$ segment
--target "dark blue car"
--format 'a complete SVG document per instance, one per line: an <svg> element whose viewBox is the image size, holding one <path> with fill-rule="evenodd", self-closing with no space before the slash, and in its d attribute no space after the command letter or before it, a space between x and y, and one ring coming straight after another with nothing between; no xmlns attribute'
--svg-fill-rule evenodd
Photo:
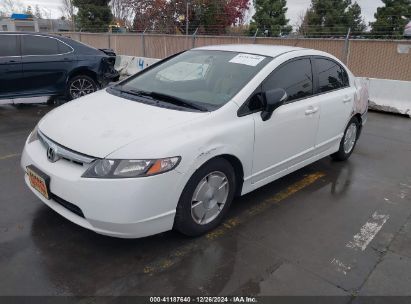
<svg viewBox="0 0 411 304"><path fill-rule="evenodd" d="M63 36L35 33L11 32L2 32L0 36L0 99L4 99L21 97L52 96L63 97L70 100L91 93L104 86L109 82L118 80L119 76L118 72L114 69L115 53L110 50L99 50Z"/></svg>

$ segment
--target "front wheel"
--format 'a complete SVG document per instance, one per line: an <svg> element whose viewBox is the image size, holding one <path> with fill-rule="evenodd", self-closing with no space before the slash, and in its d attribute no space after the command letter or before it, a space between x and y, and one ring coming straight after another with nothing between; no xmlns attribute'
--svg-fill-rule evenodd
<svg viewBox="0 0 411 304"><path fill-rule="evenodd" d="M226 214L233 199L235 191L236 183L234 170L230 163L222 158L217 158L208 162L196 171L190 179L184 189L179 201L176 212L174 228L184 234L191 236L197 236L205 233L216 227L222 220Z"/></svg>
<svg viewBox="0 0 411 304"><path fill-rule="evenodd" d="M75 76L70 79L67 85L67 90L66 94L68 99L71 100L90 94L96 91L97 89L97 85L95 81L90 77L86 75L77 75L79 76Z"/></svg>
<svg viewBox="0 0 411 304"><path fill-rule="evenodd" d="M337 161L344 161L348 159L352 153L356 144L358 138L359 132L360 124L357 118L353 117L348 124L345 130L343 138L342 138L340 143L339 150L335 153L331 155L332 158Z"/></svg>

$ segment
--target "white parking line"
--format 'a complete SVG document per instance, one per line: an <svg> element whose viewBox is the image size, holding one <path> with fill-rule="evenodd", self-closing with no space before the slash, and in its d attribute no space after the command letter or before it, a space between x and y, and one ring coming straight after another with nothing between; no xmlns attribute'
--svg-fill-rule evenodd
<svg viewBox="0 0 411 304"><path fill-rule="evenodd" d="M381 214L374 212L371 218L368 222L364 224L360 230L360 232L354 235L353 240L346 244L346 247L356 249L360 248L363 252L364 251L389 218L389 215Z"/></svg>

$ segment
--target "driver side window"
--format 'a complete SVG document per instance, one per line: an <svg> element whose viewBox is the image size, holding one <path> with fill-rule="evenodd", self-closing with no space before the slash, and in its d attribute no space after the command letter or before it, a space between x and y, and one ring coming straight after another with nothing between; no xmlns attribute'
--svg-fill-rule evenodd
<svg viewBox="0 0 411 304"><path fill-rule="evenodd" d="M263 92L269 90L281 88L285 90L288 96L287 102L291 102L300 99L308 97L313 95L313 81L311 63L310 59L306 58L298 59L284 64L278 68L263 82L262 87Z"/></svg>

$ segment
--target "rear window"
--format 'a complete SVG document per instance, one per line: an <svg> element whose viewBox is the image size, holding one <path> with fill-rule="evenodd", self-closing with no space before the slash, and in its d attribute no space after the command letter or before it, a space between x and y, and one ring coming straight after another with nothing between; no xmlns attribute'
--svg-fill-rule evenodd
<svg viewBox="0 0 411 304"><path fill-rule="evenodd" d="M20 53L18 49L17 36L13 35L0 35L0 55L1 57L8 56L20 56Z"/></svg>
<svg viewBox="0 0 411 304"><path fill-rule="evenodd" d="M58 40L52 38L39 36L22 35L22 55L52 55L59 54Z"/></svg>
<svg viewBox="0 0 411 304"><path fill-rule="evenodd" d="M66 44L59 41L58 42L59 53L63 54L68 53L72 51L72 48L67 45Z"/></svg>
<svg viewBox="0 0 411 304"><path fill-rule="evenodd" d="M322 59L317 58L315 60L317 68L319 83L319 92L321 93L331 91L349 86L348 77L347 73L339 64L334 61L327 59Z"/></svg>

